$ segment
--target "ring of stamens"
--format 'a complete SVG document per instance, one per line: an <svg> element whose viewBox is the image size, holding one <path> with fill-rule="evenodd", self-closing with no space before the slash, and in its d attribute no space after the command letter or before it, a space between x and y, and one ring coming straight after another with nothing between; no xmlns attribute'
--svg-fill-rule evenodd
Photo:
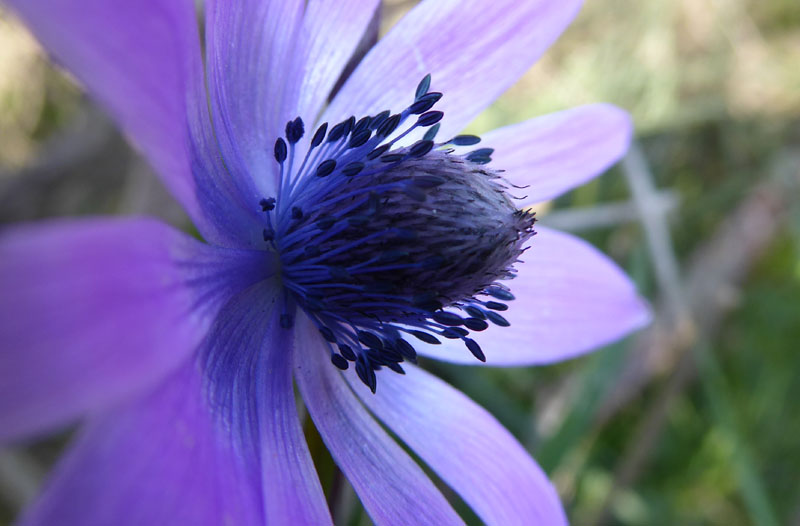
<svg viewBox="0 0 800 526"><path fill-rule="evenodd" d="M377 384L375 371L385 367L402 374L401 361L417 362L411 337L432 345L441 343L440 338L459 339L476 358L485 362L484 353L470 333L485 330L490 323L508 327L508 321L500 314L515 297L499 280L511 279L524 242L533 234L534 214L516 209L508 199L501 176L485 166L491 161L492 148L480 148L461 154L456 150L479 143L477 136L461 135L443 143L434 142L444 113L432 109L443 94L429 91L430 75L419 83L413 104L396 115L387 111L357 120L353 116L329 129L325 122L313 134L307 152L295 170L297 145L305 133L300 117L286 124L285 138L277 138L273 154L281 169L278 195L260 201L265 218L264 240L280 257L285 294L281 326L292 327L295 304L304 310L329 345L333 365L345 370L354 361L358 377L374 392ZM427 130L412 146L398 146L399 142L420 127ZM402 129L413 115L417 121Z"/></svg>

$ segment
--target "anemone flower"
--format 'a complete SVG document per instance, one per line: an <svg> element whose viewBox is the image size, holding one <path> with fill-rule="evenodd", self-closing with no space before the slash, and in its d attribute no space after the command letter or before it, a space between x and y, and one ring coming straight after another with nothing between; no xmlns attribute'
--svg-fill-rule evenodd
<svg viewBox="0 0 800 526"><path fill-rule="evenodd" d="M502 366L544 364L572 357L619 338L647 321L647 310L627 278L615 265L583 241L537 226L526 205L554 197L600 173L622 155L630 138L627 114L606 104L585 106L499 129L481 139L457 133L527 70L577 13L578 0L427 0L420 3L365 55L332 99L333 88L377 9L377 0L206 1L204 61L193 2L173 0L12 0L8 1L54 57L101 103L148 159L192 219L202 241L146 217L57 219L4 228L0 237L0 437L7 441L29 438L80 421L81 428L40 495L19 520L24 525L262 524L319 525L333 523L304 437L294 391L295 385L321 437L377 525L464 524L419 463L433 471L487 524L561 524L567 521L555 490L521 445L489 414L452 387L415 365L418 355L449 361Z"/></svg>

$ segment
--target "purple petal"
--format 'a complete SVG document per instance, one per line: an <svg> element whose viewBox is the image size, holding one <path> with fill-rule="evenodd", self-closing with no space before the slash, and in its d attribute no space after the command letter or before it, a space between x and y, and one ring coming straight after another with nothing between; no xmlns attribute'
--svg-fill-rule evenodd
<svg viewBox="0 0 800 526"><path fill-rule="evenodd" d="M41 495L20 521L22 525L138 526L163 524L209 526L228 524L243 526L264 524L257 469L245 463L215 426L204 404L199 370L190 362L168 378L153 392L101 416L92 419L60 462Z"/></svg>
<svg viewBox="0 0 800 526"><path fill-rule="evenodd" d="M517 265L519 272L514 280L507 282L516 298L502 314L510 323L510 327L492 327L474 338L482 345L487 360L486 365L513 366L544 364L568 359L613 342L648 323L650 319L649 307L637 294L633 283L614 263L588 243L570 235L537 226L537 234ZM446 340L442 345L433 346L415 342L415 346L420 354L447 361L469 364L479 364L459 341Z"/></svg>
<svg viewBox="0 0 800 526"><path fill-rule="evenodd" d="M333 1L309 3L303 22L303 31L309 36L304 57L298 60L305 65L305 73L301 89L298 114L309 124L314 122L340 75L355 51L361 39L368 27L380 0L337 0Z"/></svg>
<svg viewBox="0 0 800 526"><path fill-rule="evenodd" d="M523 2L516 0L426 0L416 7L399 22L364 59L327 110L325 120L336 120L351 114L360 115L372 114L387 109L397 112L411 103L417 83L429 72L433 77L431 89L445 93L436 108L445 112L445 117L441 124L441 137L448 137L457 133L528 70L561 33L578 11L581 0L530 0Z"/></svg>
<svg viewBox="0 0 800 526"><path fill-rule="evenodd" d="M300 391L317 428L335 460L347 477L373 520L382 526L419 526L460 524L464 523L420 468L380 426L364 408L329 359L329 351L311 322L304 316L298 320L296 335L295 372Z"/></svg>
<svg viewBox="0 0 800 526"><path fill-rule="evenodd" d="M150 160L172 193L183 205L207 239L213 237L213 229L200 211L190 168L186 122L186 96L193 88L192 84L202 79L200 48L192 1L139 0L135 2L118 0L9 0L9 4L25 21L55 59L79 79L90 93L106 108L125 132Z"/></svg>
<svg viewBox="0 0 800 526"><path fill-rule="evenodd" d="M299 0L284 0L276 2L267 2L260 0L243 0L232 2L209 0L206 7L207 49L208 79L213 120L219 145L245 201L257 204L260 198L275 195L277 164L272 156L272 147L277 137L283 134L283 126L293 115L303 71L294 70L297 49L302 49L304 34L298 30L302 22L304 2Z"/></svg>
<svg viewBox="0 0 800 526"><path fill-rule="evenodd" d="M97 220L55 221L6 229L0 233L0 337L0 438L7 439L36 433L65 424L87 411L96 411L152 386L191 355L200 341L227 290L244 286L247 279L258 279L266 265L250 253L213 249L153 220Z"/></svg>
<svg viewBox="0 0 800 526"><path fill-rule="evenodd" d="M377 393L373 395L353 374L346 375L351 386L368 408L464 499L487 525L536 524L556 525L567 523L559 497L543 472L519 443L494 417L459 391L419 368L409 364L403 364L406 374L401 376L389 371L379 373Z"/></svg>
<svg viewBox="0 0 800 526"><path fill-rule="evenodd" d="M231 433L231 440L238 445L250 465L261 464L265 520L266 524L319 525L332 523L319 480L305 442L297 413L292 380L292 331L279 327L280 304L277 300L280 290L275 282L266 281L244 291L222 308L203 348L201 354L207 389L217 417Z"/></svg>
<svg viewBox="0 0 800 526"><path fill-rule="evenodd" d="M632 126L629 115L616 107L605 104L596 104L576 108L540 117L521 123L501 128L484 135L482 144L494 148L492 167L505 170L504 177L514 185L527 187L516 193L527 194L526 198L515 204L523 206L553 198L584 183L607 169L623 156L627 150L631 139Z"/></svg>

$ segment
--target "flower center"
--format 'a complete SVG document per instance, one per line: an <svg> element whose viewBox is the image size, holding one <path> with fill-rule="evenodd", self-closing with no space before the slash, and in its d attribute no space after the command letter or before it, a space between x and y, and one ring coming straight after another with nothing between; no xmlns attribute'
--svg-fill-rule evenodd
<svg viewBox="0 0 800 526"><path fill-rule="evenodd" d="M306 312L330 346L332 364L344 370L354 361L358 376L373 392L376 388L376 370L386 367L402 374L401 361L417 361L411 337L430 344L440 344L440 338L460 339L478 360L486 360L481 348L470 336L471 331L484 331L490 322L503 327L509 324L499 313L514 296L498 280L514 278L513 264L522 252L522 245L533 233L534 214L516 209L505 192L506 188L498 173L486 167L493 150L484 148L457 154L457 149L479 143L480 138L464 134L442 143L434 142L443 113L430 110L443 95L429 91L430 75L418 85L414 103L397 115L387 111L357 120L353 117L328 129L326 122L317 130L297 171L294 167L295 146L305 133L299 117L286 125L286 136L275 141L275 157L281 168L279 196L260 201L268 222L263 237L280 256L287 303L281 325L292 326L291 310L295 304ZM425 136L410 146L395 146L417 128L426 128ZM401 127L414 114L416 122L401 132Z"/></svg>

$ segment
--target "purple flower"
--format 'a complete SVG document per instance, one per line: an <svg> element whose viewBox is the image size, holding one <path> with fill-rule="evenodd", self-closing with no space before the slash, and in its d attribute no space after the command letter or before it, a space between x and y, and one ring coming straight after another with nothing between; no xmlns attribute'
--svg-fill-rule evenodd
<svg viewBox="0 0 800 526"><path fill-rule="evenodd" d="M420 467L377 422L384 424L489 524L563 524L566 520L554 488L519 443L490 415L452 387L412 364L417 354L450 361L504 366L548 363L572 357L619 338L648 321L647 309L622 271L587 244L568 235L533 226L533 216L516 209L561 194L601 172L622 155L631 136L627 114L607 105L585 106L496 130L482 139L455 134L527 70L577 13L578 0L425 0L370 51L327 107L327 98L375 12L377 0L206 1L204 63L192 4L189 0L9 0L57 60L74 74L145 154L193 220L205 243L147 218L62 219L5 228L0 235L0 440L20 440L81 421L85 424L21 524L235 524L331 524L331 518L297 417L293 381L329 450L377 525L442 525L463 523ZM512 184L528 197L512 203L504 190Z"/></svg>

